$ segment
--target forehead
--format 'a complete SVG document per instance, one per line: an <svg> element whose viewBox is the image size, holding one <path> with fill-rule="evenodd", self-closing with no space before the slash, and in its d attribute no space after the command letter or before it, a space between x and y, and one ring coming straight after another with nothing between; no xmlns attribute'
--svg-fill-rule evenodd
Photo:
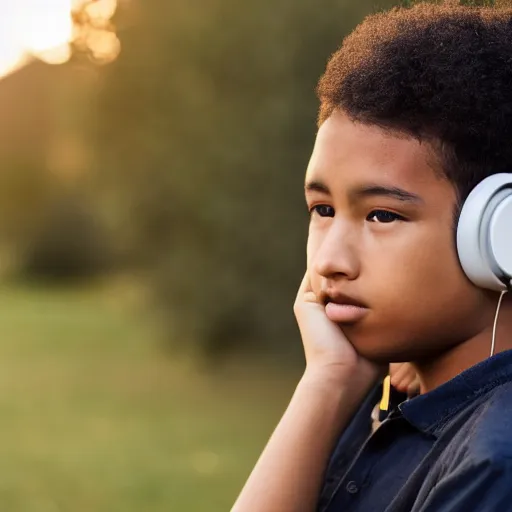
<svg viewBox="0 0 512 512"><path fill-rule="evenodd" d="M432 152L428 146L411 137L386 131L379 127L352 122L344 113L336 111L320 126L306 176L307 181L318 180L330 184L344 186L364 184L368 182L381 184L385 186L397 186L406 188L419 194L428 194L429 189L448 185L447 180L439 178L439 171L434 169L433 164L434 160Z"/></svg>

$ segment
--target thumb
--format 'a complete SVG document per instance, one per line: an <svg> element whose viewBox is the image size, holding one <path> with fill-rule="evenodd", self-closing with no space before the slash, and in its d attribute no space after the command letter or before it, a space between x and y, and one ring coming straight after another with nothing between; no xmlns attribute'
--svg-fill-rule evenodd
<svg viewBox="0 0 512 512"><path fill-rule="evenodd" d="M314 303L319 304L318 298L315 294L312 289L311 283L310 276L308 271L306 271L298 291L296 299L296 304L306 302Z"/></svg>

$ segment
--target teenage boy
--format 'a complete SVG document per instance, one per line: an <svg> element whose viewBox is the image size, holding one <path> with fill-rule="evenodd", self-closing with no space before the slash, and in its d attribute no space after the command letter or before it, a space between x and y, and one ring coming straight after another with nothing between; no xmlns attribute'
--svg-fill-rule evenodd
<svg viewBox="0 0 512 512"><path fill-rule="evenodd" d="M294 305L308 364L293 398L234 507L236 512L361 511L425 512L512 511L512 302L506 294L512 275L512 173L512 106L512 9L461 7L423 4L370 16L354 31L332 57L318 87L320 103L319 129L306 176L306 199L311 215L307 253L307 270ZM420 395L404 402L371 434L370 413L379 397L374 391L385 364L412 361L420 382ZM489 218L476 212L478 201L468 204L470 192L484 183L493 185L503 179L505 184L491 201L501 206ZM477 268L487 258L509 258L504 265L475 270L471 229L477 232L481 225L490 226L487 234L473 239L492 246L476 264Z"/></svg>

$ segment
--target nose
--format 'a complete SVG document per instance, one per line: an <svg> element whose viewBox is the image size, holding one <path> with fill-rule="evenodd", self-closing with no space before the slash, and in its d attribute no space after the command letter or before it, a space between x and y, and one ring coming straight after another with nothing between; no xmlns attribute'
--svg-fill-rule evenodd
<svg viewBox="0 0 512 512"><path fill-rule="evenodd" d="M350 280L357 279L360 269L360 262L358 256L358 245L357 236L353 227L342 222L333 222L328 230L314 237L317 243L313 243L310 248L311 256L311 267L315 273L326 279L331 279L343 277Z"/></svg>

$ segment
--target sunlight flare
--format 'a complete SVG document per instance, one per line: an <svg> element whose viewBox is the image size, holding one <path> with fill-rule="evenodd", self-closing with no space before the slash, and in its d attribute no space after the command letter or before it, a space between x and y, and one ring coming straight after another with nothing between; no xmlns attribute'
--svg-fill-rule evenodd
<svg viewBox="0 0 512 512"><path fill-rule="evenodd" d="M7 75L35 58L51 64L61 64L69 60L72 54L72 44L79 33L86 42L85 47L95 59L102 61L114 60L120 50L120 44L114 32L108 29L110 21L117 9L117 0L15 0L0 0L0 77ZM81 27L77 31L73 18L73 13L79 10L84 12L86 21L90 22L87 27ZM84 32L90 32L86 38L83 37Z"/></svg>

